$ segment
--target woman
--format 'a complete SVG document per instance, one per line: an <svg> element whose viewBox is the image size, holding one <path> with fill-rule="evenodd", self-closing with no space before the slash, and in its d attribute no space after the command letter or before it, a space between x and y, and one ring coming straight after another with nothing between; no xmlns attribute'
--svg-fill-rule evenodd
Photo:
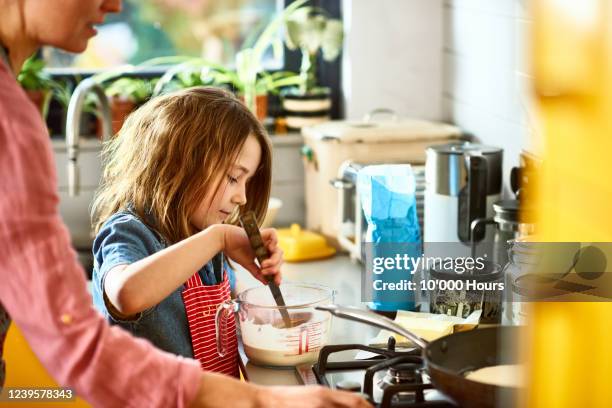
<svg viewBox="0 0 612 408"><path fill-rule="evenodd" d="M28 342L50 374L63 386L73 387L76 393L96 406L207 406L214 407L251 406L292 407L309 406L367 407L367 403L356 395L315 387L261 387L239 381L223 375L202 371L196 362L159 351L145 341L135 339L117 327L111 328L93 308L82 270L70 245L70 238L57 212L57 186L48 134L39 114L16 83L15 78L26 58L42 45L51 45L72 52L83 52L88 41L96 32L94 26L103 22L106 13L120 11L121 0L64 0L60 2L36 0L0 0L0 176L0 341L1 352L9 316L20 327ZM117 358L117 350L121 350L122 356Z"/></svg>

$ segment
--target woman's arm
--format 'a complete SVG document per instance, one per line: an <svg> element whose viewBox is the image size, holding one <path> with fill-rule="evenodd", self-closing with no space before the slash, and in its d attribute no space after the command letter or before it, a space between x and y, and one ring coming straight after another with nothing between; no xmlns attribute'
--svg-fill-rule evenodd
<svg viewBox="0 0 612 408"><path fill-rule="evenodd" d="M59 385L69 387L94 406L111 407L183 407L196 397L202 373L199 363L162 352L143 339L136 339L119 327L110 327L103 317L93 309L92 300L87 290L85 275L70 244L70 237L57 212L58 196L50 139L39 114L0 61L0 170L0 174L7 175L0 184L0 301L22 333L39 360ZM2 358L2 339L0 339L0 361ZM39 386L44 384L31 383L22 385ZM9 374L14 367L6 367ZM18 351L4 348L9 353Z"/></svg>

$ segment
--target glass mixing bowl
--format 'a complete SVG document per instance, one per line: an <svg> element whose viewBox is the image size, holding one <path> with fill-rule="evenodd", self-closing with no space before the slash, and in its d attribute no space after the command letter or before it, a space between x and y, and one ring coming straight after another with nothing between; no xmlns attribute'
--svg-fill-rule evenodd
<svg viewBox="0 0 612 408"><path fill-rule="evenodd" d="M335 292L331 289L320 285L304 283L284 283L279 286L287 306L281 307L277 306L269 288L265 286L256 287L241 292L235 300L226 301L218 307L216 317L216 338L219 355L225 355L224 341L226 322L236 312L245 353L251 362L258 365L271 366L290 366L317 361L319 350L329 341L331 315L324 311L315 310L315 306L333 303ZM287 311L292 322L291 327L286 327L280 312L283 308Z"/></svg>

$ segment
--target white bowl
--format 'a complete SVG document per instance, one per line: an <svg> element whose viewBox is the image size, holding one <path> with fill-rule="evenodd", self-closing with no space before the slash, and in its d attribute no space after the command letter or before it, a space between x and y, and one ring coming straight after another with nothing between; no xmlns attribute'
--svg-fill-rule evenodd
<svg viewBox="0 0 612 408"><path fill-rule="evenodd" d="M283 203L279 198L270 197L266 214L263 222L261 228L267 228L272 226L279 210L282 207Z"/></svg>

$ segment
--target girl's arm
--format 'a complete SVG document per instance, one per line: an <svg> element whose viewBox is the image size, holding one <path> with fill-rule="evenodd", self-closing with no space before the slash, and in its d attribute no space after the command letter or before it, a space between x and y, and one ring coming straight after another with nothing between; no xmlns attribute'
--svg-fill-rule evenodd
<svg viewBox="0 0 612 408"><path fill-rule="evenodd" d="M190 237L129 265L120 265L109 270L104 281L104 292L111 304L122 317L135 315L159 303L185 282L204 265L218 253L223 250L224 232L225 225L213 225Z"/></svg>
<svg viewBox="0 0 612 408"><path fill-rule="evenodd" d="M250 247L248 239L243 229L232 225L215 224L188 238L129 265L119 265L109 270L104 281L104 293L118 317L125 318L132 316L158 304L186 281L219 252L223 251L231 258L247 269L259 280L266 284L266 276L272 275L277 284L280 284L280 274L279 269L282 262L282 252L277 245L276 232L272 229L262 230L262 237L272 256L259 267L254 263L254 255Z"/></svg>

